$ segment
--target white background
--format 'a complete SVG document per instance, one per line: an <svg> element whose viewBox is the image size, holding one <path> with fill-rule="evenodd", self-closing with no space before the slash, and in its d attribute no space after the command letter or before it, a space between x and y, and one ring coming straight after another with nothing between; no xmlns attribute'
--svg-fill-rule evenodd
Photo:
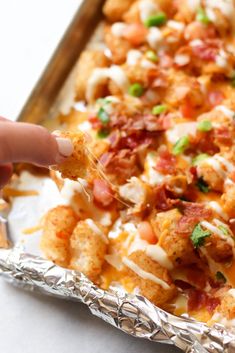
<svg viewBox="0 0 235 353"><path fill-rule="evenodd" d="M0 277L0 352L7 353L73 353L77 352L90 353L118 353L122 352L129 353L151 353L158 352L164 353L179 352L172 347L165 346L134 338L124 334L113 328L99 319L92 316L83 304L68 302L20 290L6 283ZM79 0L0 0L0 115L10 118L15 119L46 64L78 5Z"/></svg>

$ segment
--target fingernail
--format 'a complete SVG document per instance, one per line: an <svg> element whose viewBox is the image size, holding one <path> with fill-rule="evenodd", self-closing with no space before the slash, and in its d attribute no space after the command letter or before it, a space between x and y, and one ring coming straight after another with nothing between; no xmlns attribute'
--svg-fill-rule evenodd
<svg viewBox="0 0 235 353"><path fill-rule="evenodd" d="M71 140L67 138L57 137L56 135L56 140L58 145L58 149L61 156L67 158L65 157L69 157L72 154L74 149Z"/></svg>

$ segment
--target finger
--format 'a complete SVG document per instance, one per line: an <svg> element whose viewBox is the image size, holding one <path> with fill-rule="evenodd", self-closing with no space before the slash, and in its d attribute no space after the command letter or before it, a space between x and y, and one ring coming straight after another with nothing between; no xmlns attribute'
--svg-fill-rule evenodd
<svg viewBox="0 0 235 353"><path fill-rule="evenodd" d="M0 121L0 163L2 164L10 162L27 162L43 166L47 166L60 163L73 152L73 147L71 141L65 138L60 138L51 134L44 128L33 124L9 122L4 122Z"/></svg>
<svg viewBox="0 0 235 353"><path fill-rule="evenodd" d="M0 189L9 181L12 175L13 171L13 166L10 164L6 164L4 165L0 165Z"/></svg>

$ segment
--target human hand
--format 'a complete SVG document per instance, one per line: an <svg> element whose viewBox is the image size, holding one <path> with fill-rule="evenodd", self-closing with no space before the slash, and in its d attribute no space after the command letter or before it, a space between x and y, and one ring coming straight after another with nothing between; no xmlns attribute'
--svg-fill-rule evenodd
<svg viewBox="0 0 235 353"><path fill-rule="evenodd" d="M6 119L0 117L0 189L5 185L12 175L13 168L12 163L17 162L25 162L34 164L39 166L48 167L62 162L73 153L73 146L70 140L65 138L61 138L55 135L51 134L44 128L40 126L32 124L12 122Z"/></svg>

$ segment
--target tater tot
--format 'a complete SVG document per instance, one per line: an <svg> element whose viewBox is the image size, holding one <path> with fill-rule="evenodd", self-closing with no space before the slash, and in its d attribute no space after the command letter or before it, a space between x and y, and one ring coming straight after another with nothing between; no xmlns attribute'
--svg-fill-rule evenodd
<svg viewBox="0 0 235 353"><path fill-rule="evenodd" d="M182 235L177 232L178 222L182 215L180 213L177 209L175 209L168 211L159 213L151 219L151 222L155 232L159 240L158 245L162 247L167 254L170 260L174 265L175 267L183 265L191 264L196 262L196 259L191 241L188 236Z"/></svg>
<svg viewBox="0 0 235 353"><path fill-rule="evenodd" d="M63 162L57 165L52 167L53 170L58 170L63 178L68 178L73 180L77 180L79 178L84 178L88 175L90 162L89 161L89 156L88 151L86 147L86 141L85 134L80 131L75 132L58 132L59 136L63 138L68 138L72 141L74 148L73 154Z"/></svg>
<svg viewBox="0 0 235 353"><path fill-rule="evenodd" d="M223 204L223 208L225 212L230 216L228 217L234 218L235 216L235 186L233 185L228 185L230 186L226 186L225 191L221 198Z"/></svg>
<svg viewBox="0 0 235 353"><path fill-rule="evenodd" d="M218 313L222 314L226 319L231 320L235 319L235 299L233 295L228 291L224 297L222 299L221 303L218 307L216 311ZM235 289L231 290L234 291L234 290Z"/></svg>
<svg viewBox="0 0 235 353"><path fill-rule="evenodd" d="M83 52L80 57L77 70L76 88L76 98L79 100L85 100L87 82L92 72L95 68L100 68L107 67L109 62L108 58L104 55L103 51L99 50L90 50L90 49ZM101 89L102 91L102 86Z"/></svg>
<svg viewBox="0 0 235 353"><path fill-rule="evenodd" d="M122 20L122 18L125 13L129 8L131 5L135 0L106 0L106 1L103 7L103 12L109 21L114 22Z"/></svg>
<svg viewBox="0 0 235 353"><path fill-rule="evenodd" d="M106 30L105 35L105 40L106 44L110 50L112 55L112 60L114 64L121 64L125 62L127 55L128 51L132 48L129 42L123 38L122 37L118 37L113 34L110 29L110 28Z"/></svg>
<svg viewBox="0 0 235 353"><path fill-rule="evenodd" d="M70 251L71 257L70 264L70 268L80 271L86 275L90 280L97 282L99 274L101 273L102 267L104 261L104 257L106 253L108 241L104 227L95 222L90 219L86 219L88 220L78 222L77 226L74 230L70 239Z"/></svg>
<svg viewBox="0 0 235 353"><path fill-rule="evenodd" d="M140 290L140 294L144 296L155 304L161 307L175 296L177 292L176 288L173 283L167 270L158 263L149 258L143 251L139 250L134 252L128 256L127 261L124 260L124 264L126 265L126 274L130 277L131 281L136 288ZM158 279L164 282L163 283L164 287L150 279L144 278L140 276L128 266L130 260L132 264L139 266L137 267Z"/></svg>
<svg viewBox="0 0 235 353"><path fill-rule="evenodd" d="M72 233L78 221L78 217L70 206L62 206L62 205L54 208L49 211L46 215L44 221L43 230L43 234L41 240L40 246L43 253L47 259L51 260L58 265L64 267L68 267L69 263L69 240Z"/></svg>

